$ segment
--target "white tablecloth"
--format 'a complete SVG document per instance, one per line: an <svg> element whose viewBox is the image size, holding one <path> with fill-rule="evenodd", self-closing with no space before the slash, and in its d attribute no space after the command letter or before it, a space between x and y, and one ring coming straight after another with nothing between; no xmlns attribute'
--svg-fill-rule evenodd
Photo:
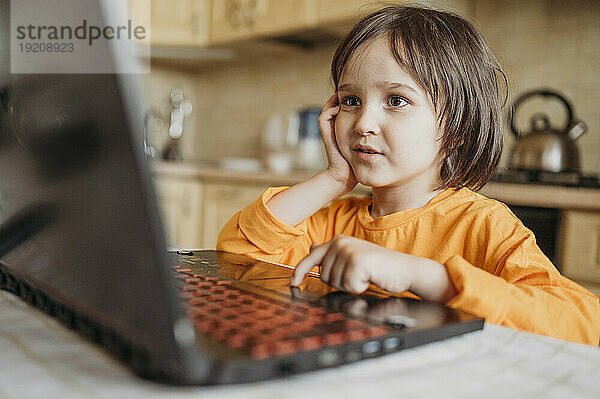
<svg viewBox="0 0 600 399"><path fill-rule="evenodd" d="M33 308L11 294L0 291L0 398L244 398L328 398L441 398L600 398L600 349L486 324L485 330L374 359L334 368L259 383L206 387L177 387L157 384L139 379L115 359L50 317Z"/></svg>

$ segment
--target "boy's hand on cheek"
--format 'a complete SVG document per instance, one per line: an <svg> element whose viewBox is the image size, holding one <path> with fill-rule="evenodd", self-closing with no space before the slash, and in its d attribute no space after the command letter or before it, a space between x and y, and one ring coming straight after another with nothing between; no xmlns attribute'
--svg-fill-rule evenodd
<svg viewBox="0 0 600 399"><path fill-rule="evenodd" d="M321 265L321 280L340 290L356 294L364 292L372 283L390 292L398 293L409 290L425 299L441 302L445 302L456 295L456 291L449 278L445 267L437 262L388 249L364 240L341 235L335 237L330 241L320 245L312 244L310 254L300 261L295 270L289 285L298 286L314 265Z"/></svg>
<svg viewBox="0 0 600 399"><path fill-rule="evenodd" d="M339 113L340 107L337 93L334 93L323 106L322 111L318 119L322 138L328 160L328 166L326 171L333 179L336 183L344 185L345 191L350 191L358 184L350 165L343 156L337 144L335 137L335 116Z"/></svg>

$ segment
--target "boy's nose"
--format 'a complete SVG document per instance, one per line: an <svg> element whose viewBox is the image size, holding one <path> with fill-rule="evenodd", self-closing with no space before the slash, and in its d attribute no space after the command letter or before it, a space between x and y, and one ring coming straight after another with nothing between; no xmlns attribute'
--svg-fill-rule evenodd
<svg viewBox="0 0 600 399"><path fill-rule="evenodd" d="M354 132L362 136L369 135L376 135L380 133L380 129L379 124L373 112L365 107L361 112L358 117L355 124Z"/></svg>

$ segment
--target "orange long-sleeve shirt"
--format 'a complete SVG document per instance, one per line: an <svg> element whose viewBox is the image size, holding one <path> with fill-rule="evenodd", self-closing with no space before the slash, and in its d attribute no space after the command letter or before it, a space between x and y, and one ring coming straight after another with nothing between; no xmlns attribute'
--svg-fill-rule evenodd
<svg viewBox="0 0 600 399"><path fill-rule="evenodd" d="M369 213L370 198L351 197L336 200L296 226L290 226L274 216L265 204L273 196L288 187L278 187L267 189L260 198L233 216L218 235L217 249L251 256L258 259L294 265L310 252L310 244L327 242L337 235L342 234L369 241L390 249L435 260L445 265L459 294L446 304L485 318L488 322L577 342L598 345L600 337L600 307L599 298L560 274L538 247L533 233L522 224L503 203L487 198L468 189L446 189L421 208L404 210L375 219Z"/></svg>

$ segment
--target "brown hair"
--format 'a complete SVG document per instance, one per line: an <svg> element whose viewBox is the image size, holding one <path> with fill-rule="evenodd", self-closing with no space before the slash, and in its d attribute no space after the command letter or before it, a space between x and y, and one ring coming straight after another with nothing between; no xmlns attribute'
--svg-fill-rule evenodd
<svg viewBox="0 0 600 399"><path fill-rule="evenodd" d="M439 188L456 187L467 187L477 190L484 186L495 170L500 158L503 144L501 108L506 100L500 105L497 75L501 75L507 93L507 79L495 57L473 25L458 15L419 6L392 5L372 13L361 20L346 34L336 49L332 62L331 71L336 90L344 67L350 57L360 45L372 38L384 36L389 38L390 48L397 61L430 96L434 104L439 126L443 132L440 145L441 167Z"/></svg>

